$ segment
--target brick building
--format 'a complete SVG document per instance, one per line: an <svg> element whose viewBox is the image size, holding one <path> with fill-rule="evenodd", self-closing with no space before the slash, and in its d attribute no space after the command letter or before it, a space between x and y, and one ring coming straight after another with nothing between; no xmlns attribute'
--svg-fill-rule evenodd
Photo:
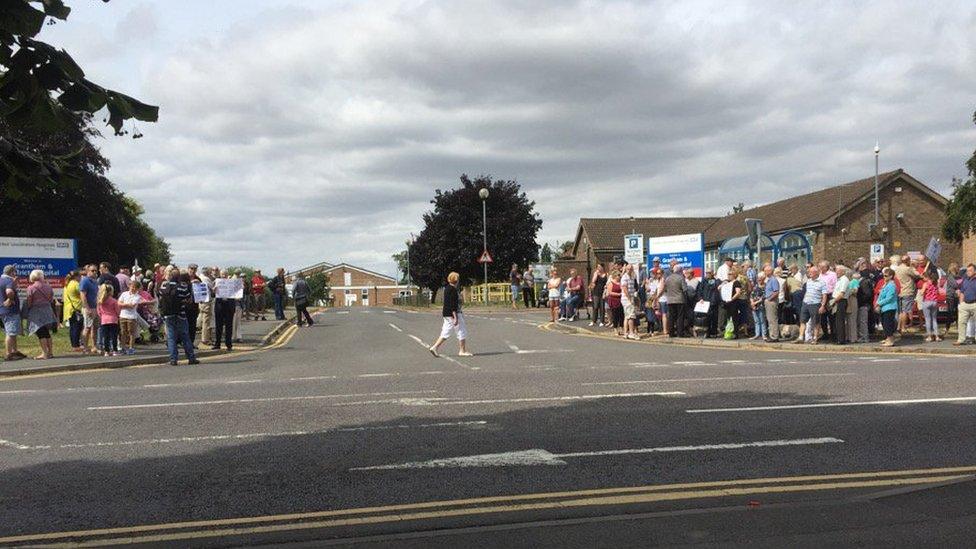
<svg viewBox="0 0 976 549"><path fill-rule="evenodd" d="M645 238L699 232L704 234L707 267L715 268L723 255L756 259L755 252L744 243L746 217L763 219L763 262L782 255L790 264L823 259L851 262L858 257L868 257L871 244L884 244L885 256L910 252L924 252L931 237L940 235L947 199L903 170L899 169L879 175L879 225L874 226L874 176L748 209L742 212L720 217L645 218L582 218L578 226L571 259L561 263L585 269L584 274L591 273L597 262L611 262L615 256L622 256L624 235L634 233L643 234ZM963 260L962 247L944 242L940 265ZM974 259L971 253L965 257L966 263Z"/></svg>
<svg viewBox="0 0 976 549"><path fill-rule="evenodd" d="M335 306L388 306L393 304L393 298L416 293L417 287L397 283L396 278L344 263L335 265L324 262L286 274L287 283L293 282L295 274L301 273L307 277L313 274L324 272L329 278L330 299Z"/></svg>

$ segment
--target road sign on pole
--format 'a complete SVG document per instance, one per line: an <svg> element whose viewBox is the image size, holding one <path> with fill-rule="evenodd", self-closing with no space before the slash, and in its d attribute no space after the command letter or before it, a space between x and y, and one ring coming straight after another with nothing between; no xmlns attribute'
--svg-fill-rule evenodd
<svg viewBox="0 0 976 549"><path fill-rule="evenodd" d="M487 249L486 249L480 257L479 256L478 262L484 264L491 263L494 261L493 260L490 254Z"/></svg>
<svg viewBox="0 0 976 549"><path fill-rule="evenodd" d="M644 239L643 234L630 234L625 236L624 258L627 263L638 265L644 260Z"/></svg>

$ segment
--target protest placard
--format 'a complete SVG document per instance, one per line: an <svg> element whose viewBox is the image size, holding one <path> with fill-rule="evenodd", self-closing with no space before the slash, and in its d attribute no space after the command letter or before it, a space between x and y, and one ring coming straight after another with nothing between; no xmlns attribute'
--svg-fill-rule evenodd
<svg viewBox="0 0 976 549"><path fill-rule="evenodd" d="M215 296L219 299L243 299L243 279L235 278L220 278L215 280Z"/></svg>
<svg viewBox="0 0 976 549"><path fill-rule="evenodd" d="M201 282L193 282L193 297L195 303L204 303L209 301L210 295L209 289L205 283Z"/></svg>

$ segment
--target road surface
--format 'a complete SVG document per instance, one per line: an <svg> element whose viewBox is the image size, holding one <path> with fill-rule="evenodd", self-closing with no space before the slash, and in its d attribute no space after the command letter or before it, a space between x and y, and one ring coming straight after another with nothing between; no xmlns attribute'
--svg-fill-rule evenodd
<svg viewBox="0 0 976 549"><path fill-rule="evenodd" d="M749 351L625 342L545 331L541 313L469 314L471 358L458 358L453 340L443 346L444 358L433 358L425 348L440 330L438 315L377 308L352 308L319 313L317 326L289 332L276 348L211 359L198 366L158 366L0 380L0 544L169 544L175 547L271 544L436 547L564 547L680 545L968 544L976 528L976 438L976 358Z"/></svg>

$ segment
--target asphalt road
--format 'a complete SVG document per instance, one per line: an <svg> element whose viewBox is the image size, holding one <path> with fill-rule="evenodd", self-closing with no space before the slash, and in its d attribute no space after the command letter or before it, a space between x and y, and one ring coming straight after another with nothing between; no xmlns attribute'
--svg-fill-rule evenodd
<svg viewBox="0 0 976 549"><path fill-rule="evenodd" d="M966 545L976 531L976 488L969 476L976 474L976 358L748 351L631 343L540 330L545 317L536 313L469 315L471 358L457 358L454 341L444 345L445 358L433 358L424 348L439 332L439 316L373 308L329 311L274 349L214 358L197 367L156 366L0 381L0 544L80 543L100 546L136 542L184 547L287 543L427 547L723 545Z"/></svg>

